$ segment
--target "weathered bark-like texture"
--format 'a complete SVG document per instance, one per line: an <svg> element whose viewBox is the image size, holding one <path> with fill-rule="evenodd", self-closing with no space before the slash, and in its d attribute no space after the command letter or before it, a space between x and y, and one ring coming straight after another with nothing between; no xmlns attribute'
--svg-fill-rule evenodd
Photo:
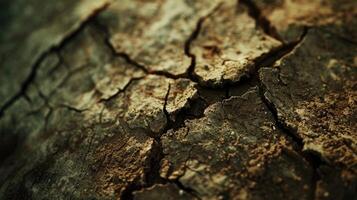
<svg viewBox="0 0 357 200"><path fill-rule="evenodd" d="M213 199L305 199L309 200L342 199L355 199L357 195L357 19L357 3L352 0L335 1L325 0L202 0L198 1L178 0L91 0L50 2L42 0L1 1L0 67L0 199Z"/></svg>

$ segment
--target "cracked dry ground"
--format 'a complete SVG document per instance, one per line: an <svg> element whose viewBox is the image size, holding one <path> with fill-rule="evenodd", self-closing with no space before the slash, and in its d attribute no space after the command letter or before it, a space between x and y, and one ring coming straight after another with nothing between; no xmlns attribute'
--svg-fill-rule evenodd
<svg viewBox="0 0 357 200"><path fill-rule="evenodd" d="M0 199L247 199L356 199L357 191L357 6L356 0L202 0L198 1L180 0L64 0L52 2L41 0L1 1L0 67Z"/></svg>

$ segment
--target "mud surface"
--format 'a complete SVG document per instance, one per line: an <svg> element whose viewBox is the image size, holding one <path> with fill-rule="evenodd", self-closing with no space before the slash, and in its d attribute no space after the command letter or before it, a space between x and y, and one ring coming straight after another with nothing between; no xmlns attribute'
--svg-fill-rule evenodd
<svg viewBox="0 0 357 200"><path fill-rule="evenodd" d="M51 3L40 0L2 2L8 9L1 11L0 56L0 199L247 199L353 199L357 194L357 91L356 2L347 0L342 3L335 1L278 0L250 1L216 0L190 1L182 0L68 1Z"/></svg>

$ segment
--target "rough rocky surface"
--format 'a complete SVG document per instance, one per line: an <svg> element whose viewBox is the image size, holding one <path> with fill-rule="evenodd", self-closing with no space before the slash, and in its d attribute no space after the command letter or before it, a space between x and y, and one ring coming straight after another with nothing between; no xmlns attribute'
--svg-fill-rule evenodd
<svg viewBox="0 0 357 200"><path fill-rule="evenodd" d="M356 96L357 71L356 38L356 3L352 1L265 0L261 1L236 0L192 1L185 0L65 1L52 3L42 0L1 1L0 67L0 199L222 199L355 199L357 195Z"/></svg>
<svg viewBox="0 0 357 200"><path fill-rule="evenodd" d="M309 27L327 25L338 25L335 29L331 31L341 37L346 37L355 43L356 41L356 31L352 31L356 25L357 9L356 2L353 0L332 1L328 0L316 0L312 1L306 0L244 0L242 1L251 6L252 10L252 14L256 16L260 23L264 26L266 31L275 36L285 41L289 41L296 40L303 31L305 27Z"/></svg>
<svg viewBox="0 0 357 200"><path fill-rule="evenodd" d="M356 46L330 34L326 28L315 28L309 30L302 42L296 48L291 54L282 59L276 68L261 68L260 73L261 79L266 91L264 95L269 103L273 105L282 124L292 130L296 137L302 140L303 147L303 151L309 151L317 154L326 162L343 169L342 178L348 182L356 180L356 164L357 159L356 150L356 100L357 96L356 91L357 75L355 58Z"/></svg>
<svg viewBox="0 0 357 200"><path fill-rule="evenodd" d="M242 7L238 7L235 1L230 0L224 2L202 22L201 30L191 46L191 53L196 57L196 64L194 72L197 76L200 82L205 85L211 85L217 87L228 82L232 83L240 81L244 77L249 77L252 73L255 67L255 62L274 50L281 44L279 42L264 33L261 29L255 25L255 21L248 14L247 10Z"/></svg>
<svg viewBox="0 0 357 200"><path fill-rule="evenodd" d="M178 179L184 186L192 189L196 195L205 199L230 199L234 198L249 199L295 199L299 198L306 199L312 194L310 182L312 171L307 162L295 152L291 142L276 126L272 115L261 99L256 88L249 91L242 96L235 96L210 106L206 109L203 118L186 121L184 127L175 131L170 131L162 136L163 151L166 156L162 161L161 176L168 179ZM273 185L267 183L275 183Z"/></svg>
<svg viewBox="0 0 357 200"><path fill-rule="evenodd" d="M118 1L112 4L107 11L102 14L99 21L107 28L110 36L110 42L113 46L116 52L125 54L139 64L143 66L149 71L164 71L175 75L179 75L185 73L191 64L191 57L185 53L186 44L190 39L191 35L195 32L198 22L212 11L217 6L219 1L215 0L194 1L176 0L178 1L163 0L155 0L146 2L126 0L127 1ZM121 20L127 18L129 20Z"/></svg>
<svg viewBox="0 0 357 200"><path fill-rule="evenodd" d="M94 16L109 3L105 0L98 0L62 1L51 4L45 4L40 0L35 0L31 2L20 0L3 2L1 26L3 31L0 36L1 46L0 55L1 75L0 82L1 86L0 95L1 116L3 109L8 107L25 92L28 82L32 81L33 77L35 76L34 71L47 54L49 49L61 46L61 42L68 38L74 32L86 21ZM17 79L13 82L11 79Z"/></svg>

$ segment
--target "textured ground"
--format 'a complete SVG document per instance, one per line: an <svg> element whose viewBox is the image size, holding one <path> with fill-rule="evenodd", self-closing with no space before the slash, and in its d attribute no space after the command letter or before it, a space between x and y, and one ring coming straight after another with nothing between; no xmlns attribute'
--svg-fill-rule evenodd
<svg viewBox="0 0 357 200"><path fill-rule="evenodd" d="M42 0L1 1L0 20L0 160L0 199L247 199L356 199L357 193L357 4L354 0L202 0L198 1L178 0L90 0L49 2Z"/></svg>

